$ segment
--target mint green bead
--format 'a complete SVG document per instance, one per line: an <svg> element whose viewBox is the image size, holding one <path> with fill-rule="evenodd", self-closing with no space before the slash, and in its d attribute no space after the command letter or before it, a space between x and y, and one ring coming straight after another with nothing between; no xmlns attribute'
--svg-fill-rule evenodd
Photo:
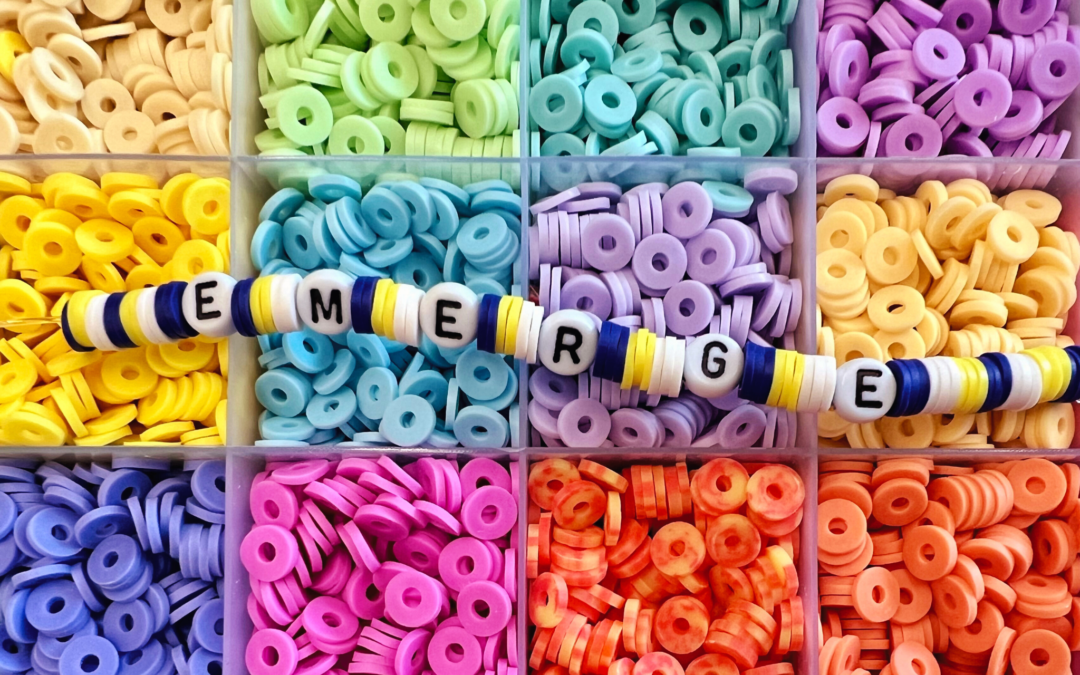
<svg viewBox="0 0 1080 675"><path fill-rule="evenodd" d="M672 156L678 148L678 137L675 131L667 121L656 112L649 110L640 116L635 123L635 127L646 134L648 140L657 146L660 154Z"/></svg>
<svg viewBox="0 0 1080 675"><path fill-rule="evenodd" d="M554 133L565 132L573 129L581 118L583 111L583 96L580 88L560 73L544 77L533 89L529 98L529 106L532 119L544 130Z"/></svg>
<svg viewBox="0 0 1080 675"><path fill-rule="evenodd" d="M749 211L753 205L754 199L752 194L740 186L725 182L707 180L702 182L702 186L708 194L713 204L713 209L731 217L739 217Z"/></svg>
<svg viewBox="0 0 1080 675"><path fill-rule="evenodd" d="M549 75L557 72L559 56L559 51L563 42L563 28L562 24L554 24L549 35L548 39L543 51L542 68L543 75Z"/></svg>
<svg viewBox="0 0 1080 675"><path fill-rule="evenodd" d="M721 138L721 131L726 115L724 106L715 90L699 89L688 98L683 106L680 118L684 132L688 139L698 146L712 146Z"/></svg>
<svg viewBox="0 0 1080 675"><path fill-rule="evenodd" d="M603 35L596 31L585 27L566 37L559 53L564 66L571 67L583 61L588 61L591 67L606 71L610 69L613 58L612 46Z"/></svg>
<svg viewBox="0 0 1080 675"><path fill-rule="evenodd" d="M670 35L670 27L665 23L653 23L653 24L633 34L624 41L623 45L626 50L632 50L642 46L651 46L653 40L664 35Z"/></svg>
<svg viewBox="0 0 1080 675"><path fill-rule="evenodd" d="M722 86L723 80L715 57L710 52L704 51L693 52L687 59L686 63L696 74L704 76L718 88Z"/></svg>
<svg viewBox="0 0 1080 675"><path fill-rule="evenodd" d="M327 139L333 126L333 115L331 107L325 96L315 88L307 85L297 85L282 92L276 110L281 132L292 141L301 146L312 146Z"/></svg>
<svg viewBox="0 0 1080 675"><path fill-rule="evenodd" d="M658 72L649 78L636 83L631 87L637 100L637 108L639 114L646 109L646 105L649 99L657 89L671 78L662 72Z"/></svg>
<svg viewBox="0 0 1080 675"><path fill-rule="evenodd" d="M633 83L648 79L658 72L662 66L663 60L659 52L652 48L642 47L627 53L613 61L611 68L611 73L629 83Z"/></svg>
<svg viewBox="0 0 1080 675"><path fill-rule="evenodd" d="M719 71L726 82L736 76L747 74L750 69L750 60L753 48L741 42L733 42L716 54L716 61Z"/></svg>
<svg viewBox="0 0 1080 675"><path fill-rule="evenodd" d="M463 67L476 57L479 49L479 36L474 37L445 48L427 47L428 55L435 64L443 68Z"/></svg>
<svg viewBox="0 0 1080 675"><path fill-rule="evenodd" d="M722 136L724 144L730 147L740 147L742 156L749 157L762 157L772 148L778 134L778 126L772 114L762 105L755 101L748 101L736 107L727 117L722 127Z"/></svg>
<svg viewBox="0 0 1080 675"><path fill-rule="evenodd" d="M308 6L301 0L254 0L252 4L252 12L257 28L262 36L268 41L275 43L285 42L302 36L307 29L310 21Z"/></svg>
<svg viewBox="0 0 1080 675"><path fill-rule="evenodd" d="M800 89L796 87L788 90L781 98L782 111L785 121L783 143L787 145L793 145L797 140L799 136L801 127L801 112Z"/></svg>
<svg viewBox="0 0 1080 675"><path fill-rule="evenodd" d="M569 133L558 133L550 136L544 141L540 148L540 155L548 157L551 156L580 156L585 154L585 144L580 138Z"/></svg>
<svg viewBox="0 0 1080 675"><path fill-rule="evenodd" d="M770 71L775 72L780 50L784 49L787 43L786 36L778 30L769 30L762 34L755 43L752 50L750 61L751 66L763 65Z"/></svg>
<svg viewBox="0 0 1080 675"><path fill-rule="evenodd" d="M531 85L535 86L544 75L542 65L541 53L542 47L539 39L534 38L530 40L529 49L529 77Z"/></svg>
<svg viewBox="0 0 1080 675"><path fill-rule="evenodd" d="M626 132L625 127L630 124L637 109L636 99L630 86L616 76L608 74L599 76L591 80L586 87L584 94L584 105L586 117L597 131L610 138L617 138ZM618 133L614 133L619 129L623 130Z"/></svg>
<svg viewBox="0 0 1080 675"><path fill-rule="evenodd" d="M567 33L572 34L584 28L589 28L595 30L605 37L612 46L616 45L620 29L619 20L614 9L602 0L585 0L574 8L566 24Z"/></svg>
<svg viewBox="0 0 1080 675"><path fill-rule="evenodd" d="M630 5L623 0L606 0L616 13L619 23L619 31L624 34L633 35L650 27L655 19L657 5L656 0L638 0L636 11L628 11Z"/></svg>
<svg viewBox="0 0 1080 675"><path fill-rule="evenodd" d="M719 15L715 9L704 3L695 0L680 5L675 13L672 26L672 32L676 41L682 49L690 52L703 50L711 51L719 45L723 35L723 24Z"/></svg>
<svg viewBox="0 0 1080 675"><path fill-rule="evenodd" d="M415 92L419 84L419 73L414 58L404 46L393 42L381 42L369 51L360 66L360 71L364 83L375 96L391 101L399 101L409 97Z"/></svg>
<svg viewBox="0 0 1080 675"><path fill-rule="evenodd" d="M751 98L757 97L766 99L774 103L779 101L776 84L772 74L764 65L759 65L752 68L748 77L748 87Z"/></svg>

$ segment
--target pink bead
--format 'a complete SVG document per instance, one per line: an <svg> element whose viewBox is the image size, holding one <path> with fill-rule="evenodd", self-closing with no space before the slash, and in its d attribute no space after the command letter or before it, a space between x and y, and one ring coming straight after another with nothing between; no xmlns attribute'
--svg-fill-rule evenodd
<svg viewBox="0 0 1080 675"><path fill-rule="evenodd" d="M300 462L290 463L286 466L273 470L270 475L272 480L288 485L304 485L310 482L317 480L330 471L330 461L323 459L314 459Z"/></svg>
<svg viewBox="0 0 1080 675"><path fill-rule="evenodd" d="M272 629L256 630L249 640L245 653L245 664L249 672L253 675L291 675L294 671L298 662L296 642L282 631Z"/></svg>
<svg viewBox="0 0 1080 675"><path fill-rule="evenodd" d="M276 525L262 525L254 528L245 537L241 544L240 551L241 559L252 578L262 581L273 581L283 578L293 569L300 554L295 537L286 529Z"/></svg>
<svg viewBox="0 0 1080 675"><path fill-rule="evenodd" d="M418 572L405 572L391 579L385 590L386 616L399 625L414 628L427 625L435 621L441 609L445 592L435 580Z"/></svg>
<svg viewBox="0 0 1080 675"><path fill-rule="evenodd" d="M462 495L465 499L479 488L488 485L493 485L509 491L511 487L510 473L501 464L489 458L479 457L466 462L459 475L462 486Z"/></svg>
<svg viewBox="0 0 1080 675"><path fill-rule="evenodd" d="M295 527L298 516L298 505L296 497L292 489L279 482L264 479L253 487L249 498L253 519L257 525L276 525L288 529Z"/></svg>
<svg viewBox="0 0 1080 675"><path fill-rule="evenodd" d="M478 581L469 584L460 592L457 599L458 615L462 622L463 627L475 636L486 637L493 636L504 630L512 612L511 602L505 590L497 584L490 581Z"/></svg>
<svg viewBox="0 0 1080 675"><path fill-rule="evenodd" d="M417 628L401 639L400 645L394 656L394 667L396 675L419 675L426 663L426 653L433 632Z"/></svg>
<svg viewBox="0 0 1080 675"><path fill-rule="evenodd" d="M304 610L301 616L304 627L312 636L331 643L343 642L354 639L359 627L359 622L355 614L351 611L346 603L336 598L324 596L313 599Z"/></svg>
<svg viewBox="0 0 1080 675"><path fill-rule="evenodd" d="M506 535L517 521L517 503L507 490L493 486L487 486L477 490L466 499L461 509L461 520L468 532L479 539L495 539Z"/></svg>
<svg viewBox="0 0 1080 675"><path fill-rule="evenodd" d="M478 640L463 628L457 627L440 628L433 636L428 647L428 658L430 666L436 675L474 675L480 670L482 663L482 653Z"/></svg>

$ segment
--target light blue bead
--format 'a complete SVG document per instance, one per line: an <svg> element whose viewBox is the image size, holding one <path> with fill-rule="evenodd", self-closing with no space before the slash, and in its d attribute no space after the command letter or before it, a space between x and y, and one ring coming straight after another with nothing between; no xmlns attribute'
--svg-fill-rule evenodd
<svg viewBox="0 0 1080 675"><path fill-rule="evenodd" d="M345 233L359 246L363 248L374 244L376 237L375 233L364 220L360 202L352 197L345 197L332 205L328 210L333 211Z"/></svg>
<svg viewBox="0 0 1080 675"><path fill-rule="evenodd" d="M273 414L284 417L294 417L302 413L313 395L313 390L309 377L292 368L279 368L264 373L257 378L255 385L256 398L264 408Z"/></svg>
<svg viewBox="0 0 1080 675"><path fill-rule="evenodd" d="M362 192L359 183L349 177L336 174L324 174L310 179L308 184L310 194L314 197L328 203L333 202L347 196L357 200L361 200Z"/></svg>
<svg viewBox="0 0 1080 675"><path fill-rule="evenodd" d="M312 220L325 211L326 205L320 202L314 201L307 201L299 206L295 215L302 217L306 217Z"/></svg>
<svg viewBox="0 0 1080 675"><path fill-rule="evenodd" d="M394 444L378 431L358 432L354 437L353 444L359 447L388 447Z"/></svg>
<svg viewBox="0 0 1080 675"><path fill-rule="evenodd" d="M390 277L386 270L378 269L370 266L359 260L356 256L344 253L339 257L339 270L356 277L365 276L372 276L382 278Z"/></svg>
<svg viewBox="0 0 1080 675"><path fill-rule="evenodd" d="M334 355L334 346L327 336L317 333L306 326L303 331L283 335L282 345L290 362L298 369L306 373L316 374L320 373L331 365Z"/></svg>
<svg viewBox="0 0 1080 675"><path fill-rule="evenodd" d="M313 225L311 220L300 216L293 216L286 221L283 230L283 239L284 249L290 261L294 264L306 270L316 269L321 263L322 259L314 245Z"/></svg>
<svg viewBox="0 0 1080 675"><path fill-rule="evenodd" d="M272 260L282 255L282 224L272 220L265 220L257 227L252 239L250 251L253 265L260 270Z"/></svg>
<svg viewBox="0 0 1080 675"><path fill-rule="evenodd" d="M313 242L316 250L326 265L335 266L342 252L341 248L331 235L325 214L321 214L314 222L312 228Z"/></svg>
<svg viewBox="0 0 1080 675"><path fill-rule="evenodd" d="M398 380L389 369L378 367L366 369L358 381L356 389L356 396L359 410L368 420L381 420L388 405L398 396L399 388Z"/></svg>
<svg viewBox="0 0 1080 675"><path fill-rule="evenodd" d="M260 276L268 276L276 274L283 274L290 273L294 268L290 262L282 258L278 258L270 261L262 268ZM306 274L307 270L296 269L296 273Z"/></svg>
<svg viewBox="0 0 1080 675"><path fill-rule="evenodd" d="M428 232L413 235L414 243L414 248L419 251L421 249L427 252L434 261L445 261L446 247L437 237ZM440 267L436 278L441 279L442 275L442 271Z"/></svg>
<svg viewBox="0 0 1080 675"><path fill-rule="evenodd" d="M459 445L457 438L451 433L442 430L436 429L427 440L427 444L434 448L446 449L458 447Z"/></svg>
<svg viewBox="0 0 1080 675"><path fill-rule="evenodd" d="M464 281L464 266L466 263L465 259L461 252L456 240L448 242L447 252L443 267L443 281L461 283Z"/></svg>
<svg viewBox="0 0 1080 675"><path fill-rule="evenodd" d="M469 406L458 412L454 422L454 434L462 446L474 448L499 448L505 446L509 437L509 426L507 420L499 413L489 408L478 406Z"/></svg>
<svg viewBox="0 0 1080 675"><path fill-rule="evenodd" d="M412 252L413 246L412 237L407 235L399 239L381 239L372 247L366 250L362 254L366 263L377 268L386 268L404 259Z"/></svg>
<svg viewBox="0 0 1080 675"><path fill-rule="evenodd" d="M391 276L396 283L412 285L426 291L436 284L442 281L442 271L434 260L430 256L419 253L414 253L391 267Z"/></svg>
<svg viewBox="0 0 1080 675"><path fill-rule="evenodd" d="M469 195L471 199L480 194L487 191L495 191L513 194L514 190L506 181L499 179L491 179L480 181L469 184L464 187L464 191Z"/></svg>
<svg viewBox="0 0 1080 675"><path fill-rule="evenodd" d="M411 223L411 217L407 203L399 196L388 188L379 184L367 193L361 202L361 212L364 220L378 236L390 239L400 239L408 234Z"/></svg>
<svg viewBox="0 0 1080 675"><path fill-rule="evenodd" d="M437 345L426 336L426 334L422 334L419 349L420 353L424 355L431 365L437 368L443 369L449 367L450 365L441 354Z"/></svg>
<svg viewBox="0 0 1080 675"><path fill-rule="evenodd" d="M450 197L442 191L433 189L430 194L435 210L435 219L428 233L441 241L446 241L455 235L459 225L459 210ZM462 205L462 209L467 208Z"/></svg>
<svg viewBox="0 0 1080 675"><path fill-rule="evenodd" d="M474 348L459 357L456 366L455 373L462 391L472 399L481 400L493 400L503 392L512 373L510 367L506 364L504 356L478 350Z"/></svg>
<svg viewBox="0 0 1080 675"><path fill-rule="evenodd" d="M356 366L356 357L347 349L339 349L335 352L331 368L316 376L312 382L314 391L320 394L327 394L345 385L352 375Z"/></svg>
<svg viewBox="0 0 1080 675"><path fill-rule="evenodd" d="M348 332L348 346L364 368L381 367L387 367L390 363L389 355L383 343L375 335Z"/></svg>
<svg viewBox="0 0 1080 675"><path fill-rule="evenodd" d="M382 336L379 336L378 338L387 352L392 356L396 353L405 351L408 347L402 343L392 340Z"/></svg>
<svg viewBox="0 0 1080 675"><path fill-rule="evenodd" d="M428 370L411 376L405 375L402 379L400 391L402 395L416 395L425 399L437 412L445 407L447 399L447 382L438 371Z"/></svg>
<svg viewBox="0 0 1080 675"><path fill-rule="evenodd" d="M263 439L285 441L306 441L315 433L316 429L305 417L287 417L269 416L260 421L260 435Z"/></svg>
<svg viewBox="0 0 1080 675"><path fill-rule="evenodd" d="M327 227L331 236L343 252L350 254L355 254L360 252L364 248L345 231L338 214L338 210L335 203L330 206L325 213Z"/></svg>
<svg viewBox="0 0 1080 675"><path fill-rule="evenodd" d="M497 190L487 190L473 197L471 205L474 212L485 211L496 209L501 209L520 216L522 211L521 197L515 194Z"/></svg>
<svg viewBox="0 0 1080 675"><path fill-rule="evenodd" d="M420 184L412 182L401 181L386 184L391 190L405 201L411 214L410 232L417 233L429 231L435 220L435 207L429 191Z"/></svg>
<svg viewBox="0 0 1080 675"><path fill-rule="evenodd" d="M483 259L498 253L504 248L511 233L503 220L496 215L483 213L471 218L462 225L455 238L457 244L462 254L471 262L475 259Z"/></svg>
<svg viewBox="0 0 1080 675"><path fill-rule="evenodd" d="M387 439L396 445L403 447L418 447L425 443L435 429L436 415L434 410L428 402L419 396L399 396L387 406L378 431Z"/></svg>
<svg viewBox="0 0 1080 675"><path fill-rule="evenodd" d="M349 420L355 412L357 407L357 401L355 393L345 388L341 388L327 395L320 394L313 397L306 408L306 416L316 429L335 429Z"/></svg>
<svg viewBox="0 0 1080 675"><path fill-rule="evenodd" d="M288 357L283 348L278 348L269 351L259 357L258 362L265 370L270 370L288 365L289 361Z"/></svg>
<svg viewBox="0 0 1080 675"><path fill-rule="evenodd" d="M296 212L297 208L305 201L304 195L293 188L283 188L277 192L266 201L259 213L259 221L273 220L279 223L283 223Z"/></svg>
<svg viewBox="0 0 1080 675"><path fill-rule="evenodd" d="M256 339L261 351L264 353L268 352L281 346L281 333L272 333L270 334L260 334Z"/></svg>
<svg viewBox="0 0 1080 675"><path fill-rule="evenodd" d="M507 290L506 285L501 283L495 279L487 277L480 277L470 280L465 284L468 288L479 295L486 293L498 295L507 295Z"/></svg>
<svg viewBox="0 0 1080 675"><path fill-rule="evenodd" d="M451 377L448 382L446 405L445 404L444 419L446 428L452 429L459 407L461 394L459 384L457 378Z"/></svg>
<svg viewBox="0 0 1080 675"><path fill-rule="evenodd" d="M497 396L491 400L479 399L469 396L470 402L475 405L481 405L499 411L505 410L514 402L518 400L519 395L518 378L516 372L510 367L507 383L503 391Z"/></svg>
<svg viewBox="0 0 1080 675"><path fill-rule="evenodd" d="M310 445L333 445L334 439L340 436L345 436L338 429L319 429L308 439L307 443Z"/></svg>
<svg viewBox="0 0 1080 675"><path fill-rule="evenodd" d="M515 448L523 447L520 441L521 430L520 417L520 408L518 403L513 403L509 409L509 417L510 447Z"/></svg>

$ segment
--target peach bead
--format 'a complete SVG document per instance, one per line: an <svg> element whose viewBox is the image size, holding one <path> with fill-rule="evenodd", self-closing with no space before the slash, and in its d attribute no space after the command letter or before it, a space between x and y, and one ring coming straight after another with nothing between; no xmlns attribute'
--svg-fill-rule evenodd
<svg viewBox="0 0 1080 675"><path fill-rule="evenodd" d="M905 540L903 552L903 560L909 571L917 578L927 581L932 581L943 577L953 570L958 555L956 542L951 535L940 527L932 526L922 526L913 529Z"/></svg>
<svg viewBox="0 0 1080 675"><path fill-rule="evenodd" d="M758 556L761 548L761 537L759 532L747 518L739 514L728 514L719 517L709 523L706 546L710 558L719 565L734 567L742 567L748 564Z"/></svg>
<svg viewBox="0 0 1080 675"><path fill-rule="evenodd" d="M852 502L841 499L831 499L818 505L818 546L821 551L837 554L848 553L858 548L866 534L866 518L858 507Z"/></svg>
<svg viewBox="0 0 1080 675"><path fill-rule="evenodd" d="M749 475L745 467L739 462L724 458L719 458L710 461L698 469L691 481L691 493L694 504L706 513L717 516L737 511L746 501Z"/></svg>
<svg viewBox="0 0 1080 675"><path fill-rule="evenodd" d="M889 571L882 567L872 567L862 571L856 576L851 593L856 611L865 620L876 622L883 622L891 620L899 607L900 601L900 589L898 581Z"/></svg>
<svg viewBox="0 0 1080 675"><path fill-rule="evenodd" d="M928 501L926 488L923 483L909 478L896 478L885 482L876 488L873 495L873 516L884 525L891 526L900 526L910 523L922 515L926 508Z"/></svg>
<svg viewBox="0 0 1080 675"><path fill-rule="evenodd" d="M976 617L974 621L966 626L960 627L950 627L950 643L968 653L977 654L992 649L1000 632L1005 626L1001 611L992 603L986 601L978 603Z"/></svg>
<svg viewBox="0 0 1080 675"><path fill-rule="evenodd" d="M1008 473L1008 478L1014 490L1015 496L1014 506L1022 512L1030 514L1044 514L1056 509L1064 498L1067 486L1065 475L1058 466L1044 459L1032 458L1016 463Z"/></svg>
<svg viewBox="0 0 1080 675"><path fill-rule="evenodd" d="M564 579L549 572L545 572L537 577L532 583L529 598L529 615L534 625L541 628L553 628L561 622L565 614L569 597L569 590Z"/></svg>
<svg viewBox="0 0 1080 675"><path fill-rule="evenodd" d="M651 556L653 563L662 573L676 578L695 572L705 560L706 554L705 538L693 525L681 522L673 522L664 526L657 531L651 542Z"/></svg>
<svg viewBox="0 0 1080 675"><path fill-rule="evenodd" d="M605 494L595 483L581 480L572 480L564 485L555 495L552 501L551 508L552 516L557 524L568 529L577 530L583 529L599 520L606 510L607 500Z"/></svg>
<svg viewBox="0 0 1080 675"><path fill-rule="evenodd" d="M544 510L550 511L556 494L567 484L574 481L580 480L580 474L575 464L563 459L554 458L540 461L534 464L530 470L527 487L530 499Z"/></svg>
<svg viewBox="0 0 1080 675"><path fill-rule="evenodd" d="M1013 645L1010 654L1010 663L1015 675L1060 675L1070 671L1071 655L1067 644L1061 637L1049 631L1036 629L1019 636Z"/></svg>
<svg viewBox="0 0 1080 675"><path fill-rule="evenodd" d="M935 611L940 621L951 628L967 626L976 619L977 605L973 590L959 576L951 574L931 582Z"/></svg>
<svg viewBox="0 0 1080 675"><path fill-rule="evenodd" d="M899 623L910 624L922 619L930 611L933 600L930 584L915 577L905 568L891 570L891 574L897 583L899 599L898 607L892 618Z"/></svg>
<svg viewBox="0 0 1080 675"><path fill-rule="evenodd" d="M709 626L709 616L705 605L695 598L687 596L679 596L666 600L657 611L653 631L655 638L663 648L675 654L691 654L704 644Z"/></svg>
<svg viewBox="0 0 1080 675"><path fill-rule="evenodd" d="M893 650L890 660L893 675L940 675L941 671L933 653L925 646L911 642L906 642L899 645Z"/></svg>

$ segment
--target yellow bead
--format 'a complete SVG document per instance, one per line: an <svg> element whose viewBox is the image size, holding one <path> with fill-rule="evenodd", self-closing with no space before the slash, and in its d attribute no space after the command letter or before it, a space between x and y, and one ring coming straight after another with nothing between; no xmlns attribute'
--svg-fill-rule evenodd
<svg viewBox="0 0 1080 675"><path fill-rule="evenodd" d="M385 335L383 328L383 308L388 290L394 283L392 280L383 278L376 282L375 293L373 299L371 321L374 335Z"/></svg>
<svg viewBox="0 0 1080 675"><path fill-rule="evenodd" d="M81 268L86 278L94 289L110 293L127 291L125 280L115 265L111 263L97 261L84 258Z"/></svg>
<svg viewBox="0 0 1080 675"><path fill-rule="evenodd" d="M184 215L184 195L189 187L201 179L198 175L191 173L185 173L174 176L163 186L160 201L163 210L171 222L186 226L190 224Z"/></svg>
<svg viewBox="0 0 1080 675"><path fill-rule="evenodd" d="M110 445L128 436L132 433L130 426L125 426L120 429L111 432L90 436L75 439L74 445L92 447Z"/></svg>
<svg viewBox="0 0 1080 675"><path fill-rule="evenodd" d="M394 327L394 313L397 301L399 285L395 283L388 288L383 310L382 325L384 332L384 336L391 340L395 340L396 338Z"/></svg>
<svg viewBox="0 0 1080 675"><path fill-rule="evenodd" d="M68 301L68 322L74 338L79 344L88 347L92 345L87 332L85 322L87 305L94 297L104 292L100 290L75 292Z"/></svg>
<svg viewBox="0 0 1080 675"><path fill-rule="evenodd" d="M102 219L108 218L108 196L95 185L88 185L75 181L68 181L57 188L54 198L54 206L73 213L81 219L86 220L101 218Z"/></svg>
<svg viewBox="0 0 1080 675"><path fill-rule="evenodd" d="M132 227L135 243L138 247L144 251L159 265L164 265L172 258L176 250L185 240L185 236L179 227L165 218L148 217L139 220Z"/></svg>
<svg viewBox="0 0 1080 675"><path fill-rule="evenodd" d="M230 188L229 183L213 179L201 179L188 186L183 195L183 214L193 230L203 234L217 235L227 230L229 226Z"/></svg>
<svg viewBox="0 0 1080 675"><path fill-rule="evenodd" d="M168 413L175 407L179 389L176 381L166 378L162 378L154 392L139 401L137 417L139 423L145 426L151 426L163 420Z"/></svg>
<svg viewBox="0 0 1080 675"><path fill-rule="evenodd" d="M194 429L194 424L190 421L176 421L173 422L156 425L145 430L140 436L141 441L167 441L178 440L182 434Z"/></svg>
<svg viewBox="0 0 1080 675"><path fill-rule="evenodd" d="M500 300L497 312L495 347L495 352L502 353L506 335L506 326L511 305L512 296L503 296Z"/></svg>
<svg viewBox="0 0 1080 675"><path fill-rule="evenodd" d="M49 304L45 296L35 290L28 284L21 280L7 279L0 282L0 321L16 322L28 319L41 318L48 315Z"/></svg>
<svg viewBox="0 0 1080 675"><path fill-rule="evenodd" d="M28 260L35 269L44 275L62 277L76 271L82 261L83 256L73 231L63 224L52 222L37 222L29 227L24 238Z"/></svg>
<svg viewBox="0 0 1080 675"><path fill-rule="evenodd" d="M157 181L153 177L135 173L117 172L111 172L102 175L100 184L103 191L110 196L122 191L131 190L142 188L157 190L159 186Z"/></svg>
<svg viewBox="0 0 1080 675"><path fill-rule="evenodd" d="M0 365L0 403L6 403L22 396L29 392L38 379L37 374L32 364L26 360L18 360Z"/></svg>
<svg viewBox="0 0 1080 675"><path fill-rule="evenodd" d="M154 287L162 285L167 281L164 276L162 268L156 265L137 265L130 270L125 280L126 289L129 291Z"/></svg>
<svg viewBox="0 0 1080 675"><path fill-rule="evenodd" d="M92 420L86 422L86 427L88 432L95 435L108 433L123 428L135 420L137 412L136 404L125 404L105 411L99 416Z"/></svg>
<svg viewBox="0 0 1080 675"><path fill-rule="evenodd" d="M130 338L137 346L144 346L149 344L149 340L143 332L139 323L137 304L138 300L144 289L136 289L125 294L120 305L120 317L122 325Z"/></svg>
<svg viewBox="0 0 1080 675"><path fill-rule="evenodd" d="M5 198L0 203L0 238L17 249L24 250L24 239L34 217L45 208L45 203L40 199L22 195Z"/></svg>
<svg viewBox="0 0 1080 675"><path fill-rule="evenodd" d="M49 361L46 366L50 375L56 377L77 371L94 364L102 358L103 353L96 350L91 352L68 352Z"/></svg>
<svg viewBox="0 0 1080 675"><path fill-rule="evenodd" d="M172 279L183 281L191 281L196 275L206 272L224 272L224 260L220 252L213 244L200 240L191 240L181 244L175 253L172 268Z"/></svg>
<svg viewBox="0 0 1080 675"><path fill-rule="evenodd" d="M145 194L131 190L127 190L113 194L109 199L109 212L111 217L127 226L132 226L139 220L146 217L161 217L163 213L157 200Z"/></svg>
<svg viewBox="0 0 1080 675"><path fill-rule="evenodd" d="M14 83L14 63L17 56L31 53L31 47L23 37L17 32L8 30L0 32L0 74L10 83ZM29 182L23 181L27 183L27 189L29 189Z"/></svg>
<svg viewBox="0 0 1080 675"><path fill-rule="evenodd" d="M129 402L148 395L157 387L159 375L155 373L146 360L144 347L110 353L101 362L101 375L102 381L116 398Z"/></svg>
<svg viewBox="0 0 1080 675"><path fill-rule="evenodd" d="M173 368L187 372L198 370L206 366L214 356L215 350L215 345L194 340L182 340L178 342L159 346L161 357L164 362Z"/></svg>
<svg viewBox="0 0 1080 675"><path fill-rule="evenodd" d="M33 286L35 290L46 295L67 294L77 291L89 290L90 286L87 281L75 277L65 276L46 276L35 281Z"/></svg>
<svg viewBox="0 0 1080 675"><path fill-rule="evenodd" d="M90 435L80 418L78 412L69 396L62 389L49 392L69 427L77 438Z"/></svg>
<svg viewBox="0 0 1080 675"><path fill-rule="evenodd" d="M18 446L54 446L63 445L66 439L65 428L44 416L21 410L6 417L3 425L0 429L0 444Z"/></svg>
<svg viewBox="0 0 1080 675"><path fill-rule="evenodd" d="M134 238L130 229L115 221L103 218L89 219L75 230L75 237L79 247L88 259L104 263L112 263L126 258L134 246Z"/></svg>
<svg viewBox="0 0 1080 675"><path fill-rule="evenodd" d="M507 317L507 323L505 333L504 340L499 351L504 354L511 355L515 353L521 315L524 302L522 297L511 297L511 305Z"/></svg>

